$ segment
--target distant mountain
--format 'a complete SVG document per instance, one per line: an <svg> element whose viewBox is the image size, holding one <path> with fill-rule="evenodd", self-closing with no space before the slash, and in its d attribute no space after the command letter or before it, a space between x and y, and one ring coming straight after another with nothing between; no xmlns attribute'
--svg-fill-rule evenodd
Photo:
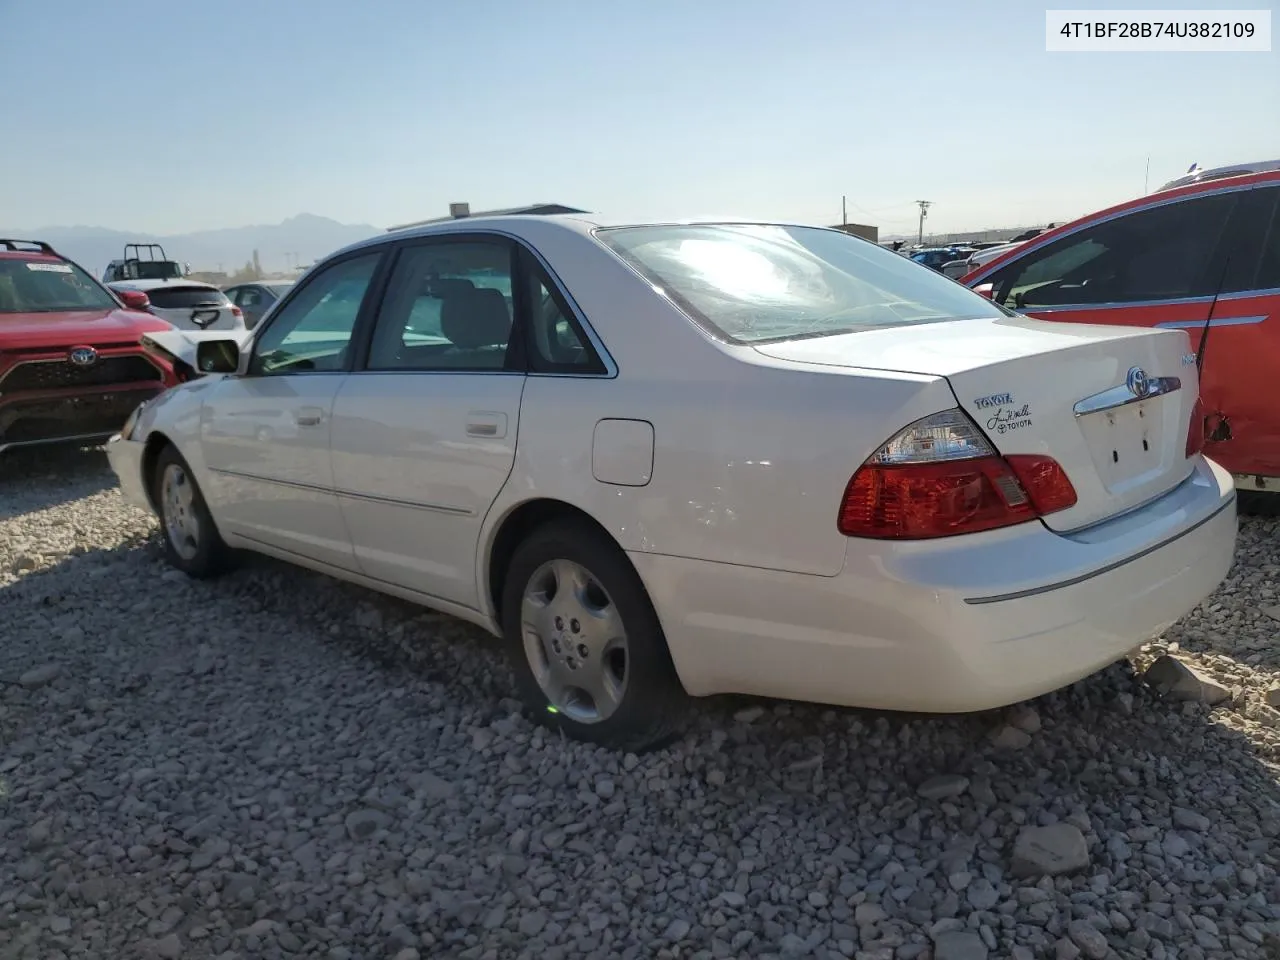
<svg viewBox="0 0 1280 960"><path fill-rule="evenodd" d="M348 244L381 232L381 228L366 224L344 224L328 218L309 214L301 214L274 225L257 225L163 236L87 226L46 227L34 229L0 228L0 236L44 240L100 278L109 261L122 257L125 243L161 243L170 258L191 263L193 270L234 272L245 264L257 249L264 271L282 271L299 264L304 266Z"/></svg>

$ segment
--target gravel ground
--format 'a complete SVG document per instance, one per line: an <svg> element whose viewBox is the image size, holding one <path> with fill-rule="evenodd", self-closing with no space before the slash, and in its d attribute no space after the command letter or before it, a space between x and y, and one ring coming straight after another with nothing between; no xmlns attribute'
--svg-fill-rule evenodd
<svg viewBox="0 0 1280 960"><path fill-rule="evenodd" d="M1237 566L1221 591L1139 659L1170 651L1219 684L1220 706L1162 698L1125 665L1020 709L964 718L921 718L732 699L708 701L680 744L642 757L616 755L550 737L520 716L493 641L459 622L271 562L258 560L218 583L191 583L162 566L153 521L121 502L101 453L66 451L0 459L0 958L348 958L788 957L927 958L1280 957L1280 727L1264 696L1280 671L1275 579L1280 566L1276 520L1244 520Z"/></svg>

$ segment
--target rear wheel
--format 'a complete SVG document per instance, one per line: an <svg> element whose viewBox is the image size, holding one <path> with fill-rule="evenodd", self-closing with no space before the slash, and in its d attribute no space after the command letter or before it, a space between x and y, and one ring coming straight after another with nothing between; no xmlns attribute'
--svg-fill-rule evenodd
<svg viewBox="0 0 1280 960"><path fill-rule="evenodd" d="M232 565L232 554L218 532L188 465L174 447L166 446L157 457L153 479L153 500L156 505L162 531L166 558L170 564L193 578L202 579L220 575Z"/></svg>
<svg viewBox="0 0 1280 960"><path fill-rule="evenodd" d="M504 634L521 699L541 722L576 739L634 752L660 746L678 734L687 716L688 698L676 674L661 626L641 581L621 549L586 523L558 522L538 529L516 549L508 569L502 600Z"/></svg>

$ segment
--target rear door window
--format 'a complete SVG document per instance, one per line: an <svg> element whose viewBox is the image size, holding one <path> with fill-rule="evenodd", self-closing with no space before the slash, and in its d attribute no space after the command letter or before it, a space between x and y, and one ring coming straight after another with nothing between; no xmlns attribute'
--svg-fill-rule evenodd
<svg viewBox="0 0 1280 960"><path fill-rule="evenodd" d="M1077 231L1048 244L1011 263L988 278L992 282L995 301L1016 309L1052 306L1118 304L1212 296L1222 278L1221 270L1214 270L1215 255L1238 197L1233 192L1144 208Z"/></svg>

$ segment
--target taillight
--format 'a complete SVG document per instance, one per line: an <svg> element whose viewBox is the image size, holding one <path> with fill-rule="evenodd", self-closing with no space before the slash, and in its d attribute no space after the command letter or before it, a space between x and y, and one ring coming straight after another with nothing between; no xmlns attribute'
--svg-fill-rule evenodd
<svg viewBox="0 0 1280 960"><path fill-rule="evenodd" d="M243 313L242 309L238 306L232 304L231 309L233 316L238 317L242 317Z"/></svg>
<svg viewBox="0 0 1280 960"><path fill-rule="evenodd" d="M1202 452L1205 442L1205 417L1203 404L1201 399L1197 398L1192 410L1186 443L1185 454L1188 459Z"/></svg>
<svg viewBox="0 0 1280 960"><path fill-rule="evenodd" d="M858 469L847 485L839 513L838 528L845 536L881 539L924 539L972 533L1021 523L1073 506L1077 495L1061 466L1050 457L1034 455L1000 456L964 412L954 408L914 422L885 444Z"/></svg>

